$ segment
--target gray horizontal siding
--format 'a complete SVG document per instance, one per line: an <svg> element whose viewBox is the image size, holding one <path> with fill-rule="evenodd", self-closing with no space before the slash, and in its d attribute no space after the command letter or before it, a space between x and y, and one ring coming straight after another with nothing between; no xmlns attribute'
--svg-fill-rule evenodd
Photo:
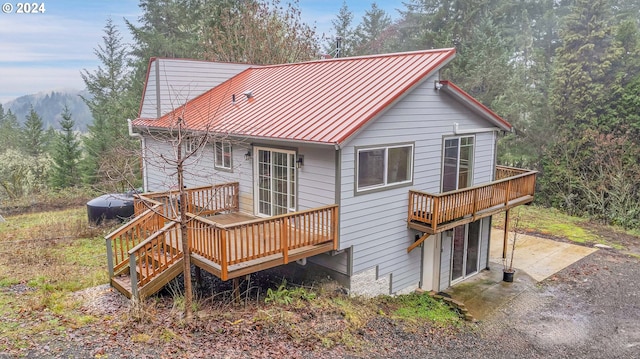
<svg viewBox="0 0 640 359"><path fill-rule="evenodd" d="M297 171L298 175L298 209L303 210L337 203L336 202L335 187L335 149L332 147L324 146L320 147L316 146L301 146L297 148L297 153L304 156L304 165Z"/></svg>
<svg viewBox="0 0 640 359"><path fill-rule="evenodd" d="M443 137L452 136L455 122L461 130L478 129L492 127L489 123L462 106L446 94L433 90L433 82L437 77L432 77L402 99L343 146L341 158L341 248L353 247L353 272L358 272L377 265L379 276L392 275L392 292L417 284L420 280L421 258L418 251L406 252L407 247L413 242L414 232L407 229L408 189L415 189L432 192L439 192L441 185L441 168ZM358 195L354 194L355 172L355 146L383 145L407 142L415 143L413 185ZM492 177L494 152L493 133L477 133L474 157L474 183L486 182ZM450 252L447 257L443 254L440 283L446 287L449 283ZM443 248L443 253L450 249L450 243L448 248Z"/></svg>
<svg viewBox="0 0 640 359"><path fill-rule="evenodd" d="M218 85L251 66L246 64L232 64L180 59L156 59L151 63L140 114L141 118L158 118L158 109L162 116L177 107ZM160 99L158 102L158 94Z"/></svg>
<svg viewBox="0 0 640 359"><path fill-rule="evenodd" d="M196 187L231 182L240 182L240 208L242 212L253 213L253 189L251 161L245 161L244 156L248 149L247 145L240 141L236 142L232 140L232 171L216 170L214 166L213 142L209 143L199 150L197 154L185 162L184 180L187 187ZM146 155L143 159L147 174L147 191L164 191L177 187L177 178L175 164L167 164L160 156L175 161L175 149L169 142L147 134L145 138L146 147L145 151Z"/></svg>

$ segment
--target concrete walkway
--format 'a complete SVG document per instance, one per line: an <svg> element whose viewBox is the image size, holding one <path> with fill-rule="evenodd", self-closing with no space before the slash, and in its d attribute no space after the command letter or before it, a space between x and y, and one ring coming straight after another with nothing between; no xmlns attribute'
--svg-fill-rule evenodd
<svg viewBox="0 0 640 359"><path fill-rule="evenodd" d="M568 266L596 251L598 249L560 242L530 235L518 234L517 237L515 254L514 255L513 266L517 269L525 272L537 281L541 281ZM502 230L492 229L490 247L490 262L500 263L500 266L495 270L502 269L503 239L504 233ZM513 233L509 233L508 257L511 252L511 245L513 238Z"/></svg>
<svg viewBox="0 0 640 359"><path fill-rule="evenodd" d="M490 270L486 270L444 291L454 299L464 304L474 318L481 320L485 318L492 312L501 308L523 292L535 286L536 283L543 280L573 263L596 251L597 249L580 246L528 235L518 234L513 266L516 270L515 278L513 283L502 282L503 269L502 262L503 231L494 229L491 234L490 253ZM513 233L509 234L509 240L513 240Z"/></svg>

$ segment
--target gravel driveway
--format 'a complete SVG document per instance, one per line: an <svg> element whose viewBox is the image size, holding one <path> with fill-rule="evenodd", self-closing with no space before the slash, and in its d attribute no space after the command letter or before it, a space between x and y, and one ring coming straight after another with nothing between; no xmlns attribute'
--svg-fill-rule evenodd
<svg viewBox="0 0 640 359"><path fill-rule="evenodd" d="M517 297L510 303L479 323L476 330L451 336L445 343L430 343L430 339L417 343L404 342L393 356L399 358L426 358L434 356L444 358L640 358L640 261L636 258L611 250L600 250L566 268Z"/></svg>

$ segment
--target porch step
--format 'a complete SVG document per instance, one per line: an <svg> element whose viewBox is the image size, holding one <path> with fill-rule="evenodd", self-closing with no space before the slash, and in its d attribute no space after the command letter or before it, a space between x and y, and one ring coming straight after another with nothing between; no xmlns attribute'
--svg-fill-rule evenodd
<svg viewBox="0 0 640 359"><path fill-rule="evenodd" d="M176 277L183 272L184 260L181 258L167 267L163 272L156 277L150 280L150 282L141 287L137 288L139 298L144 298L154 294L161 290L164 286ZM132 288L131 278L129 274L121 274L112 278L111 279L111 285L128 298L131 299L133 295Z"/></svg>

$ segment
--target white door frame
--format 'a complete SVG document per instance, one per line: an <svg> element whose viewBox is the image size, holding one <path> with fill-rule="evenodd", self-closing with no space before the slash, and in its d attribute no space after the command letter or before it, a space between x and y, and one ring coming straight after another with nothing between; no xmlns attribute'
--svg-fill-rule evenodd
<svg viewBox="0 0 640 359"><path fill-rule="evenodd" d="M454 245L455 247L455 233L452 237L451 243L450 270L449 280L451 285L458 283L478 273L479 271L481 249L482 243L482 239L481 230L482 222L478 223L480 227L478 234L478 241L477 250L478 252L476 256L476 271L468 274L466 273L467 265L468 248L469 238L469 234L470 232L469 227L470 223L464 224L464 239L462 271L462 276L456 279L453 279Z"/></svg>
<svg viewBox="0 0 640 359"><path fill-rule="evenodd" d="M280 207L280 213L284 207L288 213L296 211L297 205L297 172L295 160L296 158L296 151L269 147L254 146L253 150L254 182L254 215L261 217L267 217L279 214L276 207ZM269 180L269 188L262 189L270 191L269 206L269 214L261 213L261 203L260 198L261 192L261 180ZM276 180L284 180L286 183L284 196L287 203L283 206L274 203L274 185ZM260 154L261 150L270 152L268 172L264 177L262 174L261 161ZM284 174L282 166L278 167L274 162L274 153L282 154L286 154L286 162ZM287 177L278 179L272 174L277 174L279 172L281 176L283 175Z"/></svg>

